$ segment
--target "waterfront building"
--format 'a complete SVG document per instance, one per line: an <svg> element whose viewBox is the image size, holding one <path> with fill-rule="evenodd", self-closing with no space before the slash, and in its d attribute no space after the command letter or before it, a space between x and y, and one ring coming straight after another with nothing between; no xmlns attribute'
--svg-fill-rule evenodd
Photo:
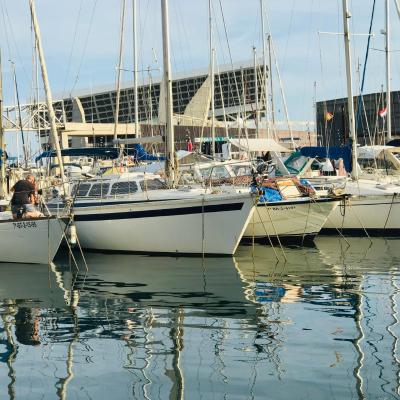
<svg viewBox="0 0 400 400"><path fill-rule="evenodd" d="M385 93L380 92L354 97L356 129L358 143L362 145L385 144L387 135L385 107ZM316 103L316 122L317 140L319 145L336 146L346 144L349 140L349 133L347 107L347 98L340 98L321 101ZM392 138L396 138L400 137L400 91L393 91L391 94L391 108Z"/></svg>

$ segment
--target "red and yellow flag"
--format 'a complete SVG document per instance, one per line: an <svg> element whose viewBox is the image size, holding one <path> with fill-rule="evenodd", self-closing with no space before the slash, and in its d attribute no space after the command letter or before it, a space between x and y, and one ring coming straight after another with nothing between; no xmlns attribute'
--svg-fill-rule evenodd
<svg viewBox="0 0 400 400"><path fill-rule="evenodd" d="M333 113L329 112L326 112L325 118L327 122L328 121L332 120L334 116Z"/></svg>

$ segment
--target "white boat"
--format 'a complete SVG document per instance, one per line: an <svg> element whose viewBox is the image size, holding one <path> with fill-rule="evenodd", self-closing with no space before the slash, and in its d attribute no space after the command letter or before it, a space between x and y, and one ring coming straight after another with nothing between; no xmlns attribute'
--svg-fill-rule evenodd
<svg viewBox="0 0 400 400"><path fill-rule="evenodd" d="M346 233L358 233L366 230L370 234L398 235L400 232L400 224L398 195L400 187L387 183L382 183L373 179L369 180L363 179L359 173L358 168L352 168L352 175L353 180L346 183L345 192L354 196L332 216L332 222L328 222L326 229L338 228L342 230ZM346 65L348 96L348 109L349 123L352 141L352 151L353 165L357 166L357 158L358 150L356 145L357 137L355 127L354 108L352 86L351 57L350 45L349 22L350 15L348 9L347 1L343 0L343 16L345 32L345 45ZM362 159L366 159L368 162L373 161L376 167L380 167L377 156L378 156L377 150L360 152ZM396 160L394 154L390 158L396 165ZM390 135L389 127L388 131Z"/></svg>
<svg viewBox="0 0 400 400"><path fill-rule="evenodd" d="M343 234L365 234L365 230L370 235L378 235L395 236L400 235L400 186L387 183L382 183L372 180L359 179L358 181L347 181L345 191L353 196L347 199L333 212L323 228L322 233L336 233L338 228Z"/></svg>
<svg viewBox="0 0 400 400"><path fill-rule="evenodd" d="M339 204L338 198L328 197L314 197L306 196L297 189L293 183L291 187L291 195L287 192L288 186L284 189L286 193L281 193L283 200L259 202L245 231L244 238L248 239L253 238L277 238L286 241L299 241L311 239L318 234L329 218L330 214ZM196 164L182 171L183 176L186 172L186 181L193 182L200 179L205 183L210 183L219 185L244 183L242 191L249 187L253 179L251 162L247 162L231 160L226 162L212 161ZM289 183L290 179L282 177L277 179ZM193 173L193 179L188 178L188 172ZM285 200L286 194L289 198Z"/></svg>
<svg viewBox="0 0 400 400"><path fill-rule="evenodd" d="M67 219L53 216L30 219L21 219L13 220L10 213L0 213L0 262L24 263L35 264L50 264L58 250L64 235Z"/></svg>
<svg viewBox="0 0 400 400"><path fill-rule="evenodd" d="M84 196L82 192L82 185L76 189L77 196L72 207L81 244L84 248L103 250L154 253L209 254L231 255L235 252L253 210L253 197L247 189L242 193L238 193L233 190L219 191L201 188L175 188L177 167L175 160L171 73L169 48L168 3L164 0L162 6L164 85L165 92L164 101L166 109L165 152L166 157L165 168L166 188L157 175L138 173L116 176L114 180L109 174L101 179L94 179L88 182L89 187ZM114 140L118 141L115 129Z"/></svg>
<svg viewBox="0 0 400 400"><path fill-rule="evenodd" d="M284 241L291 241L308 240L314 238L320 231L330 218L332 211L336 209L339 203L339 199L329 198L313 199L309 197L286 200L282 200L275 203L258 203L252 217L249 222L244 234L244 238L267 238L274 239L278 237Z"/></svg>
<svg viewBox="0 0 400 400"><path fill-rule="evenodd" d="M338 229L343 233L349 235L365 235L365 230L370 235L386 235L391 236L400 234L400 182L397 173L400 169L394 168L395 163L390 164L392 168L388 169L390 175L384 175L375 168L371 169L359 169L359 177L356 181L344 176L313 176L310 167L315 159L310 157L305 167L300 172L298 177L307 179L320 195L326 195L329 191L339 192L350 197L341 202L339 207L334 210L320 232L324 234L337 234ZM374 160L366 157L364 148L361 148L359 161L363 167L374 164ZM390 158L386 157L386 166Z"/></svg>
<svg viewBox="0 0 400 400"><path fill-rule="evenodd" d="M108 175L99 179L92 179L81 183L73 189L76 193L72 211L82 248L102 250L153 253L208 254L233 255L242 237L245 228L254 210L254 198L247 189L240 193L233 191L212 191L202 188L167 189L158 175L138 173L127 173L119 175ZM55 201L48 204L50 210L56 211L59 203Z"/></svg>

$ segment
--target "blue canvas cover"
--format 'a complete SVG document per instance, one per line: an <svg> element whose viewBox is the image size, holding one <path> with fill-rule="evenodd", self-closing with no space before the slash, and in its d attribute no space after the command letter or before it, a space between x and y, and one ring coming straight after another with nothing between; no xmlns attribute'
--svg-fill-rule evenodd
<svg viewBox="0 0 400 400"><path fill-rule="evenodd" d="M336 146L331 147L315 146L308 147L301 147L300 152L303 156L313 158L319 157L320 158L338 159L342 158L343 160L346 171L351 172L352 168L351 155L351 148L348 146L340 146L342 147Z"/></svg>
<svg viewBox="0 0 400 400"><path fill-rule="evenodd" d="M115 147L87 147L85 148L73 148L65 149L61 150L61 155L64 156L80 157L84 156L89 157L94 157L114 159L118 158L120 153L120 149ZM136 160L145 161L154 161L163 160L163 157L159 157L153 156L147 153L143 147L139 144L135 144L133 147L125 148L124 151L124 155L133 156ZM46 151L40 154L35 160L37 162L44 158L49 158L56 157L56 153L54 149L50 151Z"/></svg>
<svg viewBox="0 0 400 400"><path fill-rule="evenodd" d="M278 190L272 189L273 188L262 187L262 194L259 198L259 203L272 202L276 202L282 200L282 197Z"/></svg>

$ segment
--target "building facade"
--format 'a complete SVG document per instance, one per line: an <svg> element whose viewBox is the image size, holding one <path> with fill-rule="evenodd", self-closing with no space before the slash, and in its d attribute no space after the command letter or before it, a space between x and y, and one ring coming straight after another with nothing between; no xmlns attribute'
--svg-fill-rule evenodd
<svg viewBox="0 0 400 400"><path fill-rule="evenodd" d="M256 68L248 62L231 66L221 67L214 77L214 94L215 116L217 120L235 120L239 114L242 118L252 118L256 111L256 105L262 108L265 103L264 86L265 78L261 64ZM54 103L57 117L67 122L114 123L115 118L116 90L112 88L106 90L99 90L92 93L83 93L73 98L64 98ZM206 82L208 75L208 69L178 76L172 81L173 99L173 113L183 115L188 112L187 108L200 89ZM162 79L153 79L149 76L145 82L138 87L138 120L142 123L158 123L160 119L160 95L162 95ZM134 119L134 90L132 86L126 86L120 92L120 107L118 121L122 123L132 123Z"/></svg>
<svg viewBox="0 0 400 400"><path fill-rule="evenodd" d="M365 94L361 97L353 97L357 138L358 143L362 145L383 144L387 143L387 124L385 112L385 93L380 93ZM321 145L328 146L334 146L343 145L349 143L349 129L347 105L347 98L336 99L317 102L316 107L317 142ZM391 108L392 138L400 137L400 91L393 91L391 94Z"/></svg>

